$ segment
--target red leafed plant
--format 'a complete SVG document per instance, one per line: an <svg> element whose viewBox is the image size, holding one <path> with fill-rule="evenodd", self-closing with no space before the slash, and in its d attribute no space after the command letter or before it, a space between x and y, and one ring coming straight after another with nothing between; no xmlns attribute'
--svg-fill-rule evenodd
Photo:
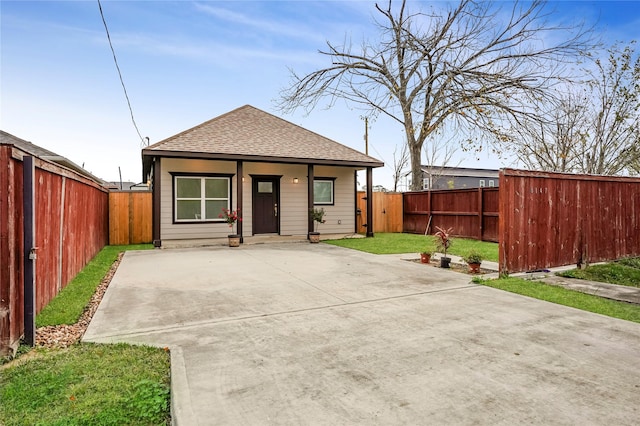
<svg viewBox="0 0 640 426"><path fill-rule="evenodd" d="M230 209L223 208L221 214L219 214L219 218L223 218L229 225L232 228L234 224L238 221L242 221L242 219L239 215L240 210L228 210Z"/></svg>
<svg viewBox="0 0 640 426"><path fill-rule="evenodd" d="M453 228L444 229L436 226L437 232L433 235L437 238L438 248L444 251L444 257L446 257L447 249L452 245L451 233L453 230Z"/></svg>

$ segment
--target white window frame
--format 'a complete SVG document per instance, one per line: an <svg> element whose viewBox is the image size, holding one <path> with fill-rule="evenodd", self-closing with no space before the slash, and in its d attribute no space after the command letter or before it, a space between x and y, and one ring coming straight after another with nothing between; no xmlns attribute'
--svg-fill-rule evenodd
<svg viewBox="0 0 640 426"><path fill-rule="evenodd" d="M495 182L492 178L492 180L489 180L489 187L495 187Z"/></svg>
<svg viewBox="0 0 640 426"><path fill-rule="evenodd" d="M480 179L479 182L479 186L480 188L484 188L486 185L485 179Z"/></svg>
<svg viewBox="0 0 640 426"><path fill-rule="evenodd" d="M226 200L226 209L231 209L231 176L201 175L177 174L173 176L173 219L174 223L212 222L224 222L224 219L218 216L222 211L215 213L214 217L210 218L206 217L206 201L222 201ZM179 179L200 179L201 183L200 187L201 193L199 198L178 198L177 193L177 187ZM197 217L185 219L178 219L178 201L195 201L200 200L200 213ZM225 180L227 183L227 197L211 197L207 198L205 193L207 180Z"/></svg>
<svg viewBox="0 0 640 426"><path fill-rule="evenodd" d="M335 205L335 178L314 178L314 185L317 183L328 183L331 187L331 192L330 190L331 197L330 201L319 201L316 199L316 195L318 192L314 190L314 205Z"/></svg>
<svg viewBox="0 0 640 426"><path fill-rule="evenodd" d="M430 188L429 181L431 180L428 178L423 178L422 187L423 190L429 190Z"/></svg>

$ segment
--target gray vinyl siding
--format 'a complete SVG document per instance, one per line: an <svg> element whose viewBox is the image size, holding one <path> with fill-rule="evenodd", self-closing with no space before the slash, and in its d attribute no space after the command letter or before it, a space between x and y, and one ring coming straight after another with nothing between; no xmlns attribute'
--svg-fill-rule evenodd
<svg viewBox="0 0 640 426"><path fill-rule="evenodd" d="M355 185L354 181L355 177L354 169L345 167L315 166L314 171L315 177L331 177L335 178L334 189L334 205L330 206L315 206L325 208L325 223L318 226L318 232L328 234L353 233L355 228L355 196L354 191Z"/></svg>
<svg viewBox="0 0 640 426"><path fill-rule="evenodd" d="M233 198L236 192L236 163L227 161L217 161L162 158L161 168L162 172L161 181L161 210L160 214L161 230L161 239L166 240L222 238L230 234L230 229L226 222L218 223L173 223L173 185L172 172L206 173L216 173L233 174L231 189L231 195L234 208L236 204Z"/></svg>

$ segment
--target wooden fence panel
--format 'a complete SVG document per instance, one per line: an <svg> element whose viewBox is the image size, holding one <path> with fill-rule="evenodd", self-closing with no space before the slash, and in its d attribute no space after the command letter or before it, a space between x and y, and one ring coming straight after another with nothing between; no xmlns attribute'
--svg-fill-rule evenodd
<svg viewBox="0 0 640 426"><path fill-rule="evenodd" d="M24 302L22 286L24 280L23 269L23 208L22 163L12 158L12 147L8 145L0 145L0 356L7 356L16 348L23 333Z"/></svg>
<svg viewBox="0 0 640 426"><path fill-rule="evenodd" d="M128 191L126 192L111 192L109 195L109 244L114 245L148 243L152 242L152 193L149 191Z"/></svg>
<svg viewBox="0 0 640 426"><path fill-rule="evenodd" d="M36 253L35 272L36 314L40 311L106 244L108 239L108 193L106 189L94 182L76 173L52 163L36 158L34 183L35 239ZM22 157L27 154L11 145L0 145L0 260L0 355L9 354L15 349L25 329L24 318L24 257L23 170Z"/></svg>
<svg viewBox="0 0 640 426"><path fill-rule="evenodd" d="M634 178L561 174L505 169L500 174L500 268L502 272L520 272L573 264L590 263L640 255L640 179Z"/></svg>
<svg viewBox="0 0 640 426"><path fill-rule="evenodd" d="M36 168L35 173L35 209L36 225L35 240L37 249L36 272L36 312L40 312L45 305L61 290L63 283L61 276L61 249L63 245L63 211L61 211L63 177L48 171Z"/></svg>
<svg viewBox="0 0 640 426"><path fill-rule="evenodd" d="M404 211L403 226L403 232L424 234L426 232L433 235L436 227L447 228L453 228L453 234L457 236L495 242L498 238L498 187L486 188L428 191L404 193L403 202Z"/></svg>
<svg viewBox="0 0 640 426"><path fill-rule="evenodd" d="M402 193L373 192L373 232L402 232ZM367 214L366 197L366 192L358 192L357 195L359 214L357 220L357 228L360 233L366 233L366 227L365 226Z"/></svg>

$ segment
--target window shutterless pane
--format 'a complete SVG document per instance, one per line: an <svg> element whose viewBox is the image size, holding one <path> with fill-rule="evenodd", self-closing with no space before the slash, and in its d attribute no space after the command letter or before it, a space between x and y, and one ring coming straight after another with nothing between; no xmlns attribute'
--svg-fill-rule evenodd
<svg viewBox="0 0 640 426"><path fill-rule="evenodd" d="M178 221L179 220L201 220L201 204L200 200L177 200L176 211Z"/></svg>
<svg viewBox="0 0 640 426"><path fill-rule="evenodd" d="M228 186L229 179L225 178L205 178L205 198L228 198Z"/></svg>
<svg viewBox="0 0 640 426"><path fill-rule="evenodd" d="M205 203L205 213L206 219L214 219L218 218L221 213L223 208L228 209L228 204L227 200L206 200Z"/></svg>
<svg viewBox="0 0 640 426"><path fill-rule="evenodd" d="M329 204L333 203L333 181L314 181L314 203L319 204Z"/></svg>
<svg viewBox="0 0 640 426"><path fill-rule="evenodd" d="M176 192L177 198L201 198L201 179L197 178L177 178L176 181Z"/></svg>

